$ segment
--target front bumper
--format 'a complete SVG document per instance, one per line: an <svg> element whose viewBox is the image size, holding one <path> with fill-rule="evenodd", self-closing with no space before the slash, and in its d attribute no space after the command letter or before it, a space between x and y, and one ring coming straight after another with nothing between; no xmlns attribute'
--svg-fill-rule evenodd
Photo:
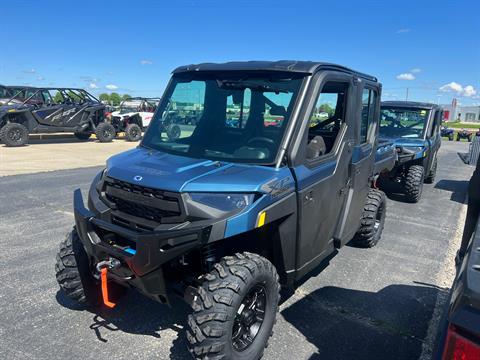
<svg viewBox="0 0 480 360"><path fill-rule="evenodd" d="M208 241L212 227L208 225L185 229L175 229L145 232L137 232L96 218L94 213L85 207L81 192L78 188L74 193L74 209L76 229L86 251L92 261L92 265L111 257L120 260L121 266L110 271L109 276L110 280L128 285L136 288L148 296L165 303L167 298L165 282L162 266L171 260L195 248Z"/></svg>

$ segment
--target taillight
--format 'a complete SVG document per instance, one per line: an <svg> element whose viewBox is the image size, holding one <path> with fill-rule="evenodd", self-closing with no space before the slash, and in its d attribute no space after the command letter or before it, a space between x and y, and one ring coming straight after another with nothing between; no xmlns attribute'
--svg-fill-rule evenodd
<svg viewBox="0 0 480 360"><path fill-rule="evenodd" d="M476 360L480 359L480 344L476 343L469 339L459 334L454 326L450 324L448 328L446 343L442 359L445 360Z"/></svg>

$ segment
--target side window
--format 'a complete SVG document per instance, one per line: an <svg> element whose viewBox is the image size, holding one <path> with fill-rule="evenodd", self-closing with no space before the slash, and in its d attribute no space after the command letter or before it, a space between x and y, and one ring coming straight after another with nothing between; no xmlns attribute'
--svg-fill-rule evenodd
<svg viewBox="0 0 480 360"><path fill-rule="evenodd" d="M441 127L442 116L442 112L441 110L437 110L436 112L435 110L434 121L432 125L432 129L431 136L434 136L439 133L440 125Z"/></svg>
<svg viewBox="0 0 480 360"><path fill-rule="evenodd" d="M368 142L368 133L371 126L374 120L375 112L376 96L377 96L375 91L371 89L365 88L362 94L362 110L361 114L360 135L360 143L364 143Z"/></svg>
<svg viewBox="0 0 480 360"><path fill-rule="evenodd" d="M281 127L287 115L289 105L291 101L293 94L291 93L284 93L264 92L265 110L263 115L264 121L264 127Z"/></svg>
<svg viewBox="0 0 480 360"><path fill-rule="evenodd" d="M250 110L251 96L251 90L247 88L243 90L234 90L231 94L227 96L226 117L226 121L225 126L231 128L236 128L241 129L245 127L249 114Z"/></svg>
<svg viewBox="0 0 480 360"><path fill-rule="evenodd" d="M346 100L348 85L347 83L331 82L327 82L319 95L309 120L307 149L306 156L308 160L314 160L324 155L329 154L333 150L338 139L341 127L345 124L345 120Z"/></svg>

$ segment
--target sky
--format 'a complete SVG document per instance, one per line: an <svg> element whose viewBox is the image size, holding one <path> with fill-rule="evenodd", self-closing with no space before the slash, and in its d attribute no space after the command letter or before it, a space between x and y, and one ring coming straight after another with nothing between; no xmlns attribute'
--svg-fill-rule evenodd
<svg viewBox="0 0 480 360"><path fill-rule="evenodd" d="M408 100L449 104L455 96L462 105L480 105L480 0L419 0L305 1L263 0L89 1L50 1L0 0L2 12L0 63L0 84L12 85L82 87L96 95L113 91L138 96L161 96L173 69L181 65L203 62L222 62L236 60L313 60L337 63L375 76L383 83L383 100L405 99L408 91Z"/></svg>

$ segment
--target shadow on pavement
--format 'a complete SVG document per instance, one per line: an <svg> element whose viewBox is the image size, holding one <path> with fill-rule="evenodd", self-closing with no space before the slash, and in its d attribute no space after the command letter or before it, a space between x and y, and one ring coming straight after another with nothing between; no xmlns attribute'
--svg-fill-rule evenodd
<svg viewBox="0 0 480 360"><path fill-rule="evenodd" d="M384 180L379 182L379 186L380 190L384 191L388 199L401 202L408 203L408 202L404 193L404 187L403 183L393 181L385 180Z"/></svg>
<svg viewBox="0 0 480 360"><path fill-rule="evenodd" d="M438 293L444 290L437 287L405 285L390 285L375 293L335 287L327 287L316 290L282 311L284 318L301 332L312 344L318 348L318 353L311 356L310 359L354 359L358 360L387 359L417 359L421 353L423 340L426 336L430 320L432 316Z"/></svg>
<svg viewBox="0 0 480 360"><path fill-rule="evenodd" d="M128 292L118 303L114 309L107 309L106 307L92 308L79 304L65 296L63 292L59 290L56 295L57 302L62 306L75 311L89 311L93 316L90 328L95 334L98 340L102 342L108 342L112 332L118 331L158 338L162 338L162 330L170 329L176 332L178 335L171 348L170 359L189 359L191 356L187 349L187 344L183 333L186 324L187 316L190 310L186 304L180 301L171 307L166 306L149 299L133 291Z"/></svg>
<svg viewBox="0 0 480 360"><path fill-rule="evenodd" d="M435 188L438 189L447 191L451 192L450 200L461 203L465 203L466 196L468 187L468 180L448 180L444 179L439 181L435 184Z"/></svg>

